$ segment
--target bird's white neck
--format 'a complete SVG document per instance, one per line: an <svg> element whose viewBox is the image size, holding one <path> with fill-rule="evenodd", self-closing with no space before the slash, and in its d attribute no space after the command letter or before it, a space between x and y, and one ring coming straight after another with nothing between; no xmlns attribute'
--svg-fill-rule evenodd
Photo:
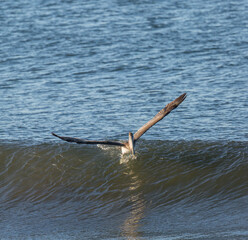
<svg viewBox="0 0 248 240"><path fill-rule="evenodd" d="M133 134L131 133L129 133L128 143L127 141L125 144L126 145L121 148L122 152L122 154L130 153L134 155L135 154L134 147L135 144Z"/></svg>

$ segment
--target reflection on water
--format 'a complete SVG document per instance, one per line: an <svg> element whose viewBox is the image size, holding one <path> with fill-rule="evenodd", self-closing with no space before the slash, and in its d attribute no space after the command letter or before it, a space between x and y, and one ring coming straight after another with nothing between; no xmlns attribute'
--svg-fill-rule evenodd
<svg viewBox="0 0 248 240"><path fill-rule="evenodd" d="M120 157L120 164L126 164L130 161L138 159L137 158L137 152L136 155L126 154L121 154Z"/></svg>
<svg viewBox="0 0 248 240"><path fill-rule="evenodd" d="M131 210L128 216L123 223L121 227L122 236L123 236L127 239L139 239L139 230L138 230L141 225L141 221L144 216L145 205L145 201L142 197L142 192L137 192L138 189L141 185L141 181L138 177L131 169L127 169L126 175L127 173L131 178L131 183L129 188L130 194L129 201L131 205Z"/></svg>

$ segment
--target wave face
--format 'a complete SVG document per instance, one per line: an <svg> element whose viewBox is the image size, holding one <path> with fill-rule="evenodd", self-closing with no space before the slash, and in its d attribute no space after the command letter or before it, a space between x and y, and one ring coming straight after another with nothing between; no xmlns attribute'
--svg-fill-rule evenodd
<svg viewBox="0 0 248 240"><path fill-rule="evenodd" d="M58 228L64 224L70 222L69 226L77 229L78 223L85 221L89 224L96 221L100 221L99 228L107 229L101 220L105 219L116 224L114 229L118 228L122 235L126 233L132 236L133 228L140 228L148 232L156 232L156 223L167 221L163 226L164 231L175 229L182 231L193 231L200 228L209 228L215 231L221 226L225 229L225 224L229 223L228 228L238 223L240 227L247 225L248 213L244 211L248 199L247 195L248 183L247 179L248 165L248 142L227 142L219 141L215 142L193 141L142 141L137 145L137 158L122 157L118 148L113 147L101 148L94 146L82 146L64 143L60 144L49 144L29 145L14 143L1 143L0 148L0 213L10 226L16 226L22 222L36 221L37 217L45 225L44 229L49 229L50 225L48 219L56 220L59 224ZM192 221L189 225L185 224L185 219ZM17 208L19 213L16 215Z"/></svg>

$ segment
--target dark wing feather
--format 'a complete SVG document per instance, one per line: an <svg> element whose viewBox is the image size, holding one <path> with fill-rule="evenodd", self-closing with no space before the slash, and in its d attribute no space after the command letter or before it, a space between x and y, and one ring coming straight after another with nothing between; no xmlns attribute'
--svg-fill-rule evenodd
<svg viewBox="0 0 248 240"><path fill-rule="evenodd" d="M52 135L61 139L68 142L74 142L78 144L101 144L108 145L121 146L125 146L124 143L113 141L100 141L88 140L78 139L80 138L66 137L60 136L54 133L52 133Z"/></svg>
<svg viewBox="0 0 248 240"><path fill-rule="evenodd" d="M184 93L176 99L165 106L160 112L156 114L154 118L149 121L138 130L134 135L134 141L136 141L150 128L165 117L167 115L181 103L183 102L186 97L186 93Z"/></svg>

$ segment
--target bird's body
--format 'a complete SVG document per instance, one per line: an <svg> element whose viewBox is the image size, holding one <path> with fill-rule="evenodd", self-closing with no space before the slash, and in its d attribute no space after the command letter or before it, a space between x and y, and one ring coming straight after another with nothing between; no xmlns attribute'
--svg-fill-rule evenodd
<svg viewBox="0 0 248 240"><path fill-rule="evenodd" d="M128 141L123 142L115 141L104 141L100 140L96 141L92 140L85 140L77 138L67 137L63 137L53 133L51 134L65 141L70 142L74 142L80 144L102 144L107 145L120 146L121 148L122 154L130 153L135 154L134 148L135 146L135 142L149 129L154 125L161 120L167 115L181 103L183 102L186 97L186 93L184 93L176 99L168 104L149 121L138 130L135 134L129 133L129 137Z"/></svg>

